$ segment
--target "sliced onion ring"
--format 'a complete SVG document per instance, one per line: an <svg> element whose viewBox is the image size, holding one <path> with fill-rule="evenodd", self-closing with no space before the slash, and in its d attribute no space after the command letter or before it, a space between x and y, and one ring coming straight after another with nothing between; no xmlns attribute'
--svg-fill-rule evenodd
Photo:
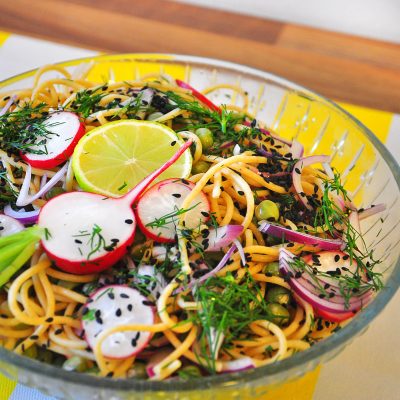
<svg viewBox="0 0 400 400"><path fill-rule="evenodd" d="M311 156L302 158L294 165L292 173L293 183L294 188L299 197L301 201L307 209L312 210L312 209L304 192L301 181L301 173L304 167L317 163L321 163L322 164L327 163L331 160L329 156L320 155Z"/></svg>
<svg viewBox="0 0 400 400"><path fill-rule="evenodd" d="M66 163L41 189L34 195L30 196L29 194L29 190L32 172L31 166L28 163L25 177L18 197L16 201L16 206L22 207L27 205L38 199L46 193L58 183L65 175L67 171L68 167L68 163Z"/></svg>
<svg viewBox="0 0 400 400"><path fill-rule="evenodd" d="M359 212L358 215L360 221L364 219L368 218L374 215L382 212L386 210L386 205L382 203L375 205L371 205L370 207Z"/></svg>
<svg viewBox="0 0 400 400"><path fill-rule="evenodd" d="M282 226L274 224L270 222L264 220L260 222L259 230L262 232L282 239L304 244L316 246L322 250L339 250L343 248L345 244L342 240L334 239L326 239L300 232L291 230Z"/></svg>
<svg viewBox="0 0 400 400"><path fill-rule="evenodd" d="M37 222L40 209L35 210L26 212L27 211L16 211L12 209L11 205L7 204L4 208L4 214L16 219L24 225L33 224Z"/></svg>

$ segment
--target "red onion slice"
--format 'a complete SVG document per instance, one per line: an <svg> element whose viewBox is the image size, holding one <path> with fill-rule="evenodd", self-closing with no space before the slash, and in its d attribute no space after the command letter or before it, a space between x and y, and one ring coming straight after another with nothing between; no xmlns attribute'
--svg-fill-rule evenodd
<svg viewBox="0 0 400 400"><path fill-rule="evenodd" d="M220 372L225 372L225 373L242 371L250 369L257 367L256 366L252 359L249 357L244 357L233 360L227 361L223 361L222 363L222 367Z"/></svg>
<svg viewBox="0 0 400 400"><path fill-rule="evenodd" d="M7 102L4 107L0 110L0 116L2 116L7 113L7 112L12 105L15 101L17 98L16 94L15 96L14 94Z"/></svg>
<svg viewBox="0 0 400 400"><path fill-rule="evenodd" d="M57 184L60 180L64 178L68 168L68 163L66 163L35 195L29 195L29 190L32 172L31 166L28 163L25 177L18 197L16 203L17 207L22 207L27 205L38 199L46 193Z"/></svg>
<svg viewBox="0 0 400 400"><path fill-rule="evenodd" d="M304 146L299 142L295 139L294 139L292 143L291 150L292 155L292 159L299 159L303 157L304 151Z"/></svg>
<svg viewBox="0 0 400 400"><path fill-rule="evenodd" d="M281 239L318 247L322 250L339 250L343 248L345 244L342 240L334 239L326 239L310 235L305 233L294 231L279 225L274 224L270 222L264 221L260 221L259 230L264 233L277 237Z"/></svg>
<svg viewBox="0 0 400 400"><path fill-rule="evenodd" d="M32 211L27 212L25 211L16 211L12 209L11 205L7 204L4 208L4 214L9 216L17 220L24 225L33 224L37 222L39 213L40 213L40 209L39 209Z"/></svg>
<svg viewBox="0 0 400 400"><path fill-rule="evenodd" d="M200 284L205 281L209 278L215 276L226 264L232 255L235 250L237 249L235 244L231 246L231 247L228 251L220 261L216 267L207 273L196 280L192 280L189 284L184 287L182 286L175 290L173 294L176 294L188 289L190 289Z"/></svg>
<svg viewBox="0 0 400 400"><path fill-rule="evenodd" d="M312 210L312 209L304 192L301 181L301 173L304 167L317 163L328 163L331 157L322 155L318 156L311 156L302 158L294 165L292 173L293 183L294 188L299 197L301 201L307 209Z"/></svg>
<svg viewBox="0 0 400 400"><path fill-rule="evenodd" d="M262 133L268 136L270 136L275 140L280 142L288 146L290 146L292 145L292 141L287 140L277 135L272 133L268 130L263 128L258 127L257 129ZM251 122L245 121L242 124L248 127L251 127Z"/></svg>
<svg viewBox="0 0 400 400"><path fill-rule="evenodd" d="M311 290L302 285L298 280L292 277L293 273L290 263L293 261L294 255L282 247L279 254L279 265L280 271L288 277L288 282L297 295L312 305L314 309L336 314L347 313L350 311L356 312L366 305L371 296L360 297L359 303L350 304L350 309L346 307L346 303L335 303L325 299L321 298Z"/></svg>
<svg viewBox="0 0 400 400"><path fill-rule="evenodd" d="M359 212L358 215L360 221L364 219L368 218L374 215L382 212L386 210L386 205L381 203L380 204L374 205L372 205L368 208L364 210Z"/></svg>

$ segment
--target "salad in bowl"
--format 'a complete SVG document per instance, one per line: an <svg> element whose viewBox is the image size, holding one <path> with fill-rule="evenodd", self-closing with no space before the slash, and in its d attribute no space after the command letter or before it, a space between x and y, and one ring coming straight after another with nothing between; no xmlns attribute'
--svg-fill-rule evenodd
<svg viewBox="0 0 400 400"><path fill-rule="evenodd" d="M0 96L1 209L0 222L0 344L9 351L75 373L91 376L139 381L184 382L253 371L278 364L321 346L366 311L384 286L383 259L365 235L364 224L376 225L390 206L385 201L358 204L359 190L347 179L358 165L355 157L345 169L336 167L332 152L318 152L324 131L310 143L303 142L300 134L288 139L278 121L273 127L256 115L262 104L241 85L229 81L200 88L161 70L130 79L89 79L95 67L91 61L78 65L74 71L59 65L43 67L36 72L30 88L5 90ZM281 105L281 118L287 105Z"/></svg>

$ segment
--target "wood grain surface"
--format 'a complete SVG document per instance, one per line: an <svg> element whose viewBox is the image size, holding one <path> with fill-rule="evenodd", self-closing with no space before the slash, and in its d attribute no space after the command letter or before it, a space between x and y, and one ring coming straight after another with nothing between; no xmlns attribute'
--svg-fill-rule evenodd
<svg viewBox="0 0 400 400"><path fill-rule="evenodd" d="M331 98L356 104L400 113L400 46L393 44L283 23L187 5L164 0L0 0L0 29L107 52L168 52L212 57L241 63L274 73L294 81Z"/></svg>

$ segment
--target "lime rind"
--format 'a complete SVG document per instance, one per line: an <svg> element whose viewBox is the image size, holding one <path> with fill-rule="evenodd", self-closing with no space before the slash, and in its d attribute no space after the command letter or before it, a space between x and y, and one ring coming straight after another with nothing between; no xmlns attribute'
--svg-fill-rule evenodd
<svg viewBox="0 0 400 400"><path fill-rule="evenodd" d="M153 171L163 164L183 143L183 142L171 128L156 122L132 120L121 120L108 123L90 131L80 140L75 149L72 158L72 167L76 179L80 187L85 191L102 194L111 197L119 197L127 192ZM192 157L190 151L186 151L178 161L158 178L155 182L169 178L186 178L190 175L192 164Z"/></svg>

